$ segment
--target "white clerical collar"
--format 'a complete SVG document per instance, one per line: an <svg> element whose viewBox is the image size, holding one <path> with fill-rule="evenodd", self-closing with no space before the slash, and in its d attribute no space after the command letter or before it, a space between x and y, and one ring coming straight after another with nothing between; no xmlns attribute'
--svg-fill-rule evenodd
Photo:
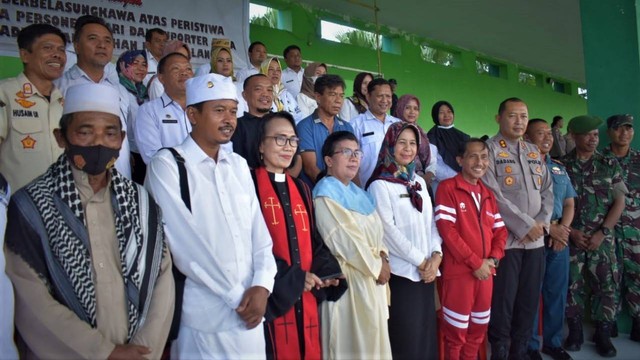
<svg viewBox="0 0 640 360"><path fill-rule="evenodd" d="M274 173L274 180L277 182L285 182L286 178L286 177L285 173Z"/></svg>
<svg viewBox="0 0 640 360"><path fill-rule="evenodd" d="M444 126L438 125L438 128L447 129L453 128L454 126L454 124L452 124L448 126Z"/></svg>

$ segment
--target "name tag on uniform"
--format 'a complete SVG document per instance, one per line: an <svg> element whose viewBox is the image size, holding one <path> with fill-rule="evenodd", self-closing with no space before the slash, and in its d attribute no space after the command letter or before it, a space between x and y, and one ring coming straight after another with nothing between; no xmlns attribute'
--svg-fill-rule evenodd
<svg viewBox="0 0 640 360"><path fill-rule="evenodd" d="M294 81L292 78L291 80L287 81L286 82L286 83L290 83Z"/></svg>
<svg viewBox="0 0 640 360"><path fill-rule="evenodd" d="M373 133L375 132L366 132L368 133L364 133L363 136L364 137L370 136L375 134Z"/></svg>
<svg viewBox="0 0 640 360"><path fill-rule="evenodd" d="M410 198L410 195L408 194L400 194L399 197L402 198Z"/></svg>
<svg viewBox="0 0 640 360"><path fill-rule="evenodd" d="M162 123L171 124L176 123L177 125L178 121L179 120L174 119L164 119L163 118Z"/></svg>

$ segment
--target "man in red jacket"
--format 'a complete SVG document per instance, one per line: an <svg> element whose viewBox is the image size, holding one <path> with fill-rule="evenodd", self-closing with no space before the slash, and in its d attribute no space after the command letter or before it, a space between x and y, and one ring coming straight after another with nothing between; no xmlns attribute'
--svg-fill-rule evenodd
<svg viewBox="0 0 640 360"><path fill-rule="evenodd" d="M457 161L462 169L459 174L440 183L436 196L436 225L443 240L444 254L442 265L442 293L443 329L446 346L446 359L477 359L479 345L483 342L490 318L491 298L495 269L503 256L507 235L506 227L499 213L494 194L479 180L486 172L489 161L488 149L485 142L473 137L463 144L457 157Z"/></svg>

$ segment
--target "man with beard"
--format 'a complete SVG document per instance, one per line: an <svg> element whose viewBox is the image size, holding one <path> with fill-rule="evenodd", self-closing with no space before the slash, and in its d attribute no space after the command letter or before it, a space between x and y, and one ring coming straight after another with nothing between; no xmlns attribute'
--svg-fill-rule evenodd
<svg viewBox="0 0 640 360"><path fill-rule="evenodd" d="M628 191L622 176L622 170L615 158L606 157L596 150L599 142L599 133L598 128L602 123L602 119L585 115L572 118L567 126L577 146L562 159L577 194L575 214L572 224L570 250L570 271L569 288L566 314L569 333L564 345L567 351L579 351L583 341L582 319L587 300L586 289L590 288L591 318L595 323L596 331L593 339L598 353L604 357L615 357L617 352L610 339L612 328L617 316L616 293L618 289L620 276L613 231L625 207L625 196Z"/></svg>
<svg viewBox="0 0 640 360"><path fill-rule="evenodd" d="M271 111L271 107L273 99L273 86L267 76L262 74L255 74L250 76L244 81L242 94L248 105L248 111L237 119L237 126L231 140L233 144L233 151L243 157L247 162L250 168L255 169L260 165L254 155L257 151L260 140L258 136L259 122L262 117Z"/></svg>
<svg viewBox="0 0 640 360"><path fill-rule="evenodd" d="M265 358L265 334L261 325L277 269L272 251L272 241L262 215L250 172L245 160L237 154L221 150L221 145L229 142L236 126L237 94L232 79L218 74L208 74L187 80L187 115L194 129L184 142L170 151L166 149L160 151L149 164L146 185L163 209L170 246L176 266L186 277L179 334L171 349L172 358L194 359ZM188 187L184 185L185 176Z"/></svg>
<svg viewBox="0 0 640 360"><path fill-rule="evenodd" d="M59 128L54 131L58 144L66 150L44 174L14 194L9 205L6 238L7 273L13 283L16 297L15 325L26 346L20 346L21 358L88 359L160 359L169 330L174 303L171 259L165 241L160 210L144 188L121 175L113 166L124 138L119 115L119 93L113 87L97 84L84 84L69 87Z"/></svg>

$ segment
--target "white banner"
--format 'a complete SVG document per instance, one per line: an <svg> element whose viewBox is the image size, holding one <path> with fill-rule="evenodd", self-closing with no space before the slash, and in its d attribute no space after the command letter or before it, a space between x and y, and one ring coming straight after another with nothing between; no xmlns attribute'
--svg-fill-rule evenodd
<svg viewBox="0 0 640 360"><path fill-rule="evenodd" d="M192 63L198 64L209 62L211 38L227 38L232 40L234 51L234 67L243 69L248 63L247 51L249 44L249 0L79 0L71 1L49 0L0 0L0 55L11 56L18 56L17 35L21 28L34 23L44 23L54 25L62 30L70 41L76 19L84 14L94 15L104 19L110 26L113 32L115 43L114 60L124 51L144 48L145 32L151 28L160 28L168 32L169 40L176 39L188 44L192 52Z"/></svg>

